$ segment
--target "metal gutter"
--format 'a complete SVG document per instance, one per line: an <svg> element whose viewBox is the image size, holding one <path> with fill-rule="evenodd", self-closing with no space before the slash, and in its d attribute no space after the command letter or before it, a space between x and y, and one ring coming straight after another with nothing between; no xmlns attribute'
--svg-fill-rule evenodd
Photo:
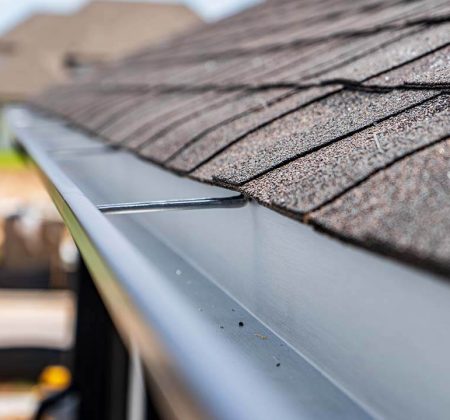
<svg viewBox="0 0 450 420"><path fill-rule="evenodd" d="M137 347L164 402L161 408L168 418L189 419L209 418L226 419L272 419L279 415L284 419L298 418L286 402L271 389L266 388L256 372L244 364L231 348L214 338L215 334L164 281L164 275L133 248L127 239L123 237L49 157L39 144L35 134L36 126L23 110L9 110L8 115L15 134L42 174L49 192L77 244L109 311L126 342ZM220 379L211 387L212 375Z"/></svg>
<svg viewBox="0 0 450 420"><path fill-rule="evenodd" d="M241 208L103 216L95 210L95 220L100 221L108 238L96 231L97 225L83 219L83 229L91 235L93 231L103 253L99 256L134 305L145 314L150 301L143 294L155 280L171 299L153 308L163 319L169 307L174 317L184 316L184 311L201 323L188 324L185 330L155 319L160 341L171 348L180 346L198 351L184 342L198 335L203 321L207 327L194 341L208 347L210 340L223 350L228 349L240 363L225 373L239 400L251 405L265 404L257 418L263 415L285 418L360 418L370 417L407 419L446 418L450 408L446 392L450 385L450 336L447 331L450 320L450 284L437 276L379 256L318 234L308 227L255 204L251 203ZM31 125L25 131L17 125L17 111L10 110L8 118L30 153L44 155L45 161L37 163L44 169L52 165L74 185L91 213L97 204L151 200L177 200L195 197L226 197L235 193L175 176L124 151L99 147L99 143L57 121L21 111ZM117 240L128 243L129 252L139 255L140 264L150 265L157 278L127 278L134 271L124 265L135 262L118 251L116 261L110 261ZM192 380L211 381L211 373L187 372L189 388L207 394L221 384L211 383L207 386L191 387ZM215 377L228 366L228 350L216 360ZM241 371L247 380L253 377L265 392L241 382ZM182 302L183 315L171 302ZM214 399L213 417L221 410ZM289 411L286 417L277 411L280 406ZM238 328L237 321L243 319L246 328ZM254 419L243 410L235 414ZM183 335L165 337L167 331ZM114 231L115 241L110 240L109 231ZM65 152L80 147L80 153ZM255 333L269 338L262 341ZM281 361L281 366L276 368L275 359Z"/></svg>

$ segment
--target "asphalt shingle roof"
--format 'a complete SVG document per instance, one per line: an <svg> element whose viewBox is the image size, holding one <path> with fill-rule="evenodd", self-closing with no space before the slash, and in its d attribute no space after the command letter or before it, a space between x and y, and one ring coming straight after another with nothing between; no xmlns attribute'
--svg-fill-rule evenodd
<svg viewBox="0 0 450 420"><path fill-rule="evenodd" d="M446 233L450 218L450 117L450 5L448 1L366 0L355 2L340 0L281 0L268 2L159 46L145 49L77 84L57 87L36 99L34 105L63 117L114 146L127 148L147 159L186 176L239 190L269 207L310 224L339 238L450 274L450 251Z"/></svg>
<svg viewBox="0 0 450 420"><path fill-rule="evenodd" d="M347 240L363 244L386 254L392 254L415 263L421 262L439 269L448 273L450 246L449 230L450 226L449 212L450 140L446 140L429 148L412 155L379 172L332 203L310 215L310 221L326 231L331 232Z"/></svg>

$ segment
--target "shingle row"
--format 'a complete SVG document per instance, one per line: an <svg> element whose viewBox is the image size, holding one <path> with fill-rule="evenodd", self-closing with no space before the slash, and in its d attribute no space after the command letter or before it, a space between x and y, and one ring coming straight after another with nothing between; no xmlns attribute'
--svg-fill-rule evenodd
<svg viewBox="0 0 450 420"><path fill-rule="evenodd" d="M381 171L327 206L310 215L310 221L323 230L334 234L347 241L359 244L387 255L391 255L414 264L419 264L449 275L450 239L448 234L450 227L450 138L429 148L407 157L385 170Z"/></svg>
<svg viewBox="0 0 450 420"><path fill-rule="evenodd" d="M198 180L229 186L276 210L308 222L343 239L408 259L415 259L450 273L449 243L441 231L447 228L450 211L449 189L450 81L450 7L447 1L364 0L353 4L345 0L295 1L269 2L169 43L162 47L141 52L77 84L55 88L34 101L39 107L58 114L110 144L127 148L145 158ZM240 54L228 54L231 49Z"/></svg>

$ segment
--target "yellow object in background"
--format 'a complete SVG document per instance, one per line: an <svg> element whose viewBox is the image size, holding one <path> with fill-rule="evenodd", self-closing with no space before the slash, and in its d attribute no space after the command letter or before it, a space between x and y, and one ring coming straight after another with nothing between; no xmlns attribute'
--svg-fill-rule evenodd
<svg viewBox="0 0 450 420"><path fill-rule="evenodd" d="M39 386L49 391L58 391L66 388L70 385L71 379L71 373L66 367L62 366L55 365L46 367L42 372L39 379Z"/></svg>

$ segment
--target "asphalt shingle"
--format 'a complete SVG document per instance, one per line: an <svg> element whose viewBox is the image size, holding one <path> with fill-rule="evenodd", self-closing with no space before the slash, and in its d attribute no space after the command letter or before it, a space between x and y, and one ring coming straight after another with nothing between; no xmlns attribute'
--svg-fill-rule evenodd
<svg viewBox="0 0 450 420"><path fill-rule="evenodd" d="M281 0L267 2L250 10L197 30L190 35L165 42L162 46L141 51L76 84L55 88L33 101L36 106L61 116L112 145L118 145L167 168L198 180L231 187L286 215L314 224L317 228L351 242L408 260L418 261L450 274L450 244L445 233L449 229L450 110L450 6L447 0L416 1L392 0L364 0L352 3L345 0Z"/></svg>
<svg viewBox="0 0 450 420"><path fill-rule="evenodd" d="M446 137L450 136L450 95L441 95L418 106L406 111L333 144L296 160L244 185L242 191L269 205L294 213L306 214L333 199L365 179L373 173L414 151Z"/></svg>
<svg viewBox="0 0 450 420"><path fill-rule="evenodd" d="M334 79L350 79L359 81L385 71L421 56L434 50L438 46L444 45L450 41L450 25L442 25L437 27L426 28L407 36L394 33L382 34L381 38L378 33L374 38L369 36L371 42L362 44L368 49L362 49L361 42L356 45L360 48L352 55L359 54L359 59L354 57L349 63L338 66L336 60L332 71L326 72L319 78L308 79L307 72L315 69L314 65L304 73L296 73L296 69L292 70L290 75L278 77L283 77L284 81L301 82L301 76L305 77L305 82L319 82ZM178 156L168 163L170 167L179 171L191 171L229 144L253 130L259 125L263 124L298 106L298 100L293 107L288 101L284 103L277 103L273 108L256 111L250 115L246 114L239 119L226 124L200 138L186 149L181 150ZM385 45L387 36L396 36L393 41ZM369 52L373 58L367 65L367 56L363 52ZM341 61L346 62L349 54L345 52ZM373 48L381 43L381 47L372 52L370 48ZM277 80L266 80L266 82L273 82Z"/></svg>
<svg viewBox="0 0 450 420"><path fill-rule="evenodd" d="M334 202L309 216L309 221L322 229L333 233L343 239L386 254L390 254L416 264L421 263L443 272L449 274L450 242L449 230L450 226L450 139L406 158L387 169L378 173Z"/></svg>
<svg viewBox="0 0 450 420"><path fill-rule="evenodd" d="M217 178L222 182L238 185L248 181L286 162L368 126L407 108L418 104L424 100L433 96L436 92L428 90L395 90L385 93L342 91L302 109L277 120L253 133L231 147L208 164L211 177ZM434 53L371 80L366 83L375 84L387 82L396 84L410 80L416 70L431 67L433 71L428 77L430 81L442 79L443 75L448 74L450 55ZM203 175L208 169L203 167Z"/></svg>
<svg viewBox="0 0 450 420"><path fill-rule="evenodd" d="M141 148L140 153L144 156L149 157L160 162L164 162L183 147L196 139L203 134L228 121L235 119L238 115L255 110L263 109L267 106L266 104L288 93L290 89L272 89L268 91L258 92L243 96L236 100L227 103L210 111L205 111L195 118L190 119L159 137L145 147Z"/></svg>

